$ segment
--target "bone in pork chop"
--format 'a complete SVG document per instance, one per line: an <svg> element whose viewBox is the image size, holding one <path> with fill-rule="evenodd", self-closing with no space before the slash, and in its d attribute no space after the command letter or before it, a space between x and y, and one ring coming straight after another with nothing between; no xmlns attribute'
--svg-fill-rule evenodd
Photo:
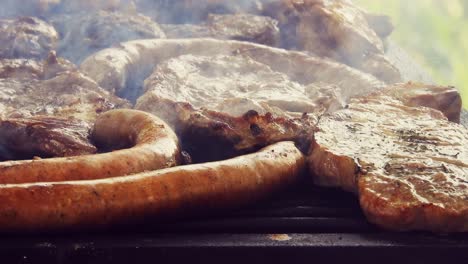
<svg viewBox="0 0 468 264"><path fill-rule="evenodd" d="M311 52L318 55L332 58L372 74L388 83L393 83L401 81L400 72L384 57L384 47L383 42L379 35L385 36L392 27L388 25L388 21L377 16L370 16L357 7L350 0L280 0L267 4L264 13L278 20L282 35L283 46L287 48L294 48ZM383 20L382 27L375 21ZM369 26L369 21L373 22L373 27Z"/></svg>
<svg viewBox="0 0 468 264"><path fill-rule="evenodd" d="M51 50L55 49L58 39L58 34L52 26L37 18L33 17L23 17L12 20L6 19L0 21L0 58L45 58Z"/></svg>
<svg viewBox="0 0 468 264"><path fill-rule="evenodd" d="M63 57L75 63L80 63L84 58L97 51L125 41L137 39L160 38L165 38L165 35L157 23L145 16L139 14L99 11L100 12L66 14L56 16L51 19L52 23L57 29L61 36L61 39L59 43L58 54Z"/></svg>
<svg viewBox="0 0 468 264"><path fill-rule="evenodd" d="M387 91L352 100L347 108L321 118L313 141L311 154L308 159L315 182L321 185L340 187L358 194L363 211L371 222L392 230L427 230L437 232L468 232L468 131L465 127L448 121L442 112L430 108L408 106L406 102L413 102L394 95L404 91L413 99L430 90L420 86L409 86L402 89L392 88ZM446 87L446 93L438 93L442 95L455 92L454 88Z"/></svg>
<svg viewBox="0 0 468 264"><path fill-rule="evenodd" d="M97 153L96 147L90 143L90 137L91 125L85 122L73 119L48 116L37 116L29 118L15 118L0 120L0 159L4 160L19 159L30 159L34 157L46 158L51 157L57 157L74 156Z"/></svg>
<svg viewBox="0 0 468 264"><path fill-rule="evenodd" d="M191 24L171 24L161 25L168 38L191 38L210 37L220 39L229 39L246 41L273 46L279 46L280 34L277 21L269 17L249 14L228 14L222 15L214 14L210 14L205 22L197 25Z"/></svg>

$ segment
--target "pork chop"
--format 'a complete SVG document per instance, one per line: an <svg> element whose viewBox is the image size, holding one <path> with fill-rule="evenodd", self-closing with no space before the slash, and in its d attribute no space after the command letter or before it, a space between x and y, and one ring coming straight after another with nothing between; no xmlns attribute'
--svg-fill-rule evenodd
<svg viewBox="0 0 468 264"><path fill-rule="evenodd" d="M378 16L369 16L349 0L282 0L271 2L266 5L264 13L278 20L284 47L308 51L318 55L332 58L369 73L388 83L393 83L401 81L401 76L398 70L384 57L384 44L379 35L385 36L392 27L385 23L378 23L374 21L386 21ZM369 21L375 26L371 27ZM374 31L374 27L378 32Z"/></svg>
<svg viewBox="0 0 468 264"><path fill-rule="evenodd" d="M74 119L48 116L37 116L28 118L13 118L0 120L0 160L7 160L30 159L39 157L41 158L75 156L96 153L97 149L90 141L91 126L89 123Z"/></svg>
<svg viewBox="0 0 468 264"><path fill-rule="evenodd" d="M1 118L8 118L27 117L39 115L45 115L61 117L71 117L85 121L93 122L98 114L114 108L121 108L130 107L128 102L113 95L99 87L94 81L77 71L67 71L47 80L35 79L20 79L12 78L0 79L0 108Z"/></svg>
<svg viewBox="0 0 468 264"><path fill-rule="evenodd" d="M58 39L58 34L54 28L43 20L33 17L22 17L14 19L6 19L0 20L0 58L46 58L50 51L55 49Z"/></svg>
<svg viewBox="0 0 468 264"><path fill-rule="evenodd" d="M318 124L318 132L315 133L310 155L308 159L314 181L319 185L339 187L358 194L362 208L369 221L391 230L427 230L437 232L468 232L468 148L468 130L461 125L448 121L442 112L430 108L413 106L415 101L401 97L416 98L431 90L426 87L409 85L400 90L393 88L361 98L353 99L346 109L340 110L335 113L323 116ZM440 87L438 93L443 96L453 93L454 89L449 87ZM445 93L439 92L445 88Z"/></svg>
<svg viewBox="0 0 468 264"><path fill-rule="evenodd" d="M82 13L64 14L52 17L51 22L57 29L61 37L58 50L59 55L75 63L79 63L89 55L99 50L110 47L121 42L137 39L160 38L165 38L165 35L157 23L145 16L138 14L114 12L102 11Z"/></svg>
<svg viewBox="0 0 468 264"><path fill-rule="evenodd" d="M61 73L68 71L76 71L77 67L73 64L65 59L57 57L53 50L45 60L41 61L30 59L0 59L0 78L28 79L49 79L54 77Z"/></svg>
<svg viewBox="0 0 468 264"><path fill-rule="evenodd" d="M220 39L229 39L247 41L272 46L279 46L280 34L277 21L269 17L249 14L225 14L221 15L217 14L210 14L205 22L197 25L191 24L173 24L161 25L168 38L191 38L210 37Z"/></svg>

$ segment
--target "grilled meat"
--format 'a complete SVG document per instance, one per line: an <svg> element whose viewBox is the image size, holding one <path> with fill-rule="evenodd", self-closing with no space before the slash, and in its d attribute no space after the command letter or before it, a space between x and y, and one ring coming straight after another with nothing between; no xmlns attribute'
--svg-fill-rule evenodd
<svg viewBox="0 0 468 264"><path fill-rule="evenodd" d="M62 58L56 56L55 52L51 52L46 60L40 61L29 59L4 59L0 60L0 78L32 79L49 79L54 77L61 73L68 71L73 71L78 70L76 66L70 62Z"/></svg>
<svg viewBox="0 0 468 264"><path fill-rule="evenodd" d="M206 22L198 25L190 24L173 24L161 25L168 38L191 38L210 37L220 39L229 39L246 41L273 46L279 46L280 34L277 24L277 21L271 18L263 16L259 16L248 14L227 14L223 15L211 14L207 18Z"/></svg>
<svg viewBox="0 0 468 264"><path fill-rule="evenodd" d="M45 58L51 50L55 49L58 39L58 34L52 26L37 18L33 17L23 17L12 20L6 19L0 21L0 58Z"/></svg>
<svg viewBox="0 0 468 264"><path fill-rule="evenodd" d="M262 6L259 0L242 0L238 1L224 0L136 0L135 2L139 12L140 12L153 18L160 23L172 24L199 23L205 21L210 14L224 14L249 13L258 13Z"/></svg>
<svg viewBox="0 0 468 264"><path fill-rule="evenodd" d="M4 160L19 159L30 159L34 157L48 158L49 157L56 157L75 156L96 153L97 149L94 145L90 143L90 137L91 125L85 122L73 119L63 118L48 116L37 116L29 118L16 118L0 120L0 159Z"/></svg>
<svg viewBox="0 0 468 264"><path fill-rule="evenodd" d="M1 118L8 118L27 117L39 115L48 115L60 117L73 117L85 121L93 121L97 114L114 108L127 107L131 106L127 102L112 95L98 86L95 82L77 71L67 71L47 80L29 79L18 79L12 78L0 79L0 107Z"/></svg>
<svg viewBox="0 0 468 264"><path fill-rule="evenodd" d="M232 149L233 145L238 150L250 150L276 142L291 139L305 139L316 123L316 115L334 105L339 108L338 87L321 84L305 86L291 80L285 74L273 71L266 65L257 62L249 57L239 56L200 56L187 55L170 60L158 66L154 73L145 82L146 94L139 98L136 108L156 114L172 124L181 135L185 149L193 155L196 161L200 153L206 159L240 154ZM201 141L214 141L218 138L223 144L212 146L212 150L205 145L199 149Z"/></svg>
<svg viewBox="0 0 468 264"><path fill-rule="evenodd" d="M56 27L61 36L58 52L59 55L75 63L80 63L84 58L97 51L128 40L153 38L166 38L164 34L157 23L153 22L150 18L142 15L116 12L98 11L99 12L66 14L56 16L51 19L52 24Z"/></svg>
<svg viewBox="0 0 468 264"><path fill-rule="evenodd" d="M103 50L94 54L88 58L80 65L80 69L93 79L97 81L99 85L113 92L121 93L138 88L160 62L183 55L191 54L195 56L234 55L242 55L252 58L260 63L267 65L274 71L288 75L294 80L301 84L320 83L332 84L342 88L342 94L344 98L370 92L385 85L372 76L335 62L313 56L309 56L299 52L288 51L244 42L209 39L155 39L153 40L140 40L123 43L117 47Z"/></svg>
<svg viewBox="0 0 468 264"><path fill-rule="evenodd" d="M17 17L22 16L41 16L45 15L54 7L61 1L59 0L23 0L20 2L17 0L2 0L2 7L0 10L0 17L5 18Z"/></svg>
<svg viewBox="0 0 468 264"><path fill-rule="evenodd" d="M315 182L321 185L340 187L358 194L364 212L370 221L386 228L397 230L428 230L438 232L468 231L468 139L468 131L465 127L448 121L442 112L430 108L407 106L415 102L394 95L406 89L392 89L362 98L353 99L347 108L321 118L318 124L318 130L315 134L311 154L308 159ZM410 96L432 91L422 86L408 86ZM444 95L454 90L446 87L447 93L439 93Z"/></svg>
<svg viewBox="0 0 468 264"><path fill-rule="evenodd" d="M400 72L384 57L384 47L383 42L367 21L372 21L375 28L380 26L384 29L378 29L380 35L387 35L390 27L385 24L385 20L374 17L374 20L348 0L281 0L266 5L264 13L278 20L282 35L283 47L304 50L323 56L332 58L372 74L388 83L393 83L401 81Z"/></svg>

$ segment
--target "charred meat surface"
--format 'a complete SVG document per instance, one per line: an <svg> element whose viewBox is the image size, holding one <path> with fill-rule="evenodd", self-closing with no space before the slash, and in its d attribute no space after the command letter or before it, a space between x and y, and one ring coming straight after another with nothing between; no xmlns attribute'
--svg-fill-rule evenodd
<svg viewBox="0 0 468 264"><path fill-rule="evenodd" d="M170 60L159 65L154 72L145 82L144 89L148 92L140 98L135 108L153 113L169 122L187 141L218 140L227 144L220 144L227 152L232 146L239 151L252 150L275 142L305 137L313 128L316 121L316 115L326 111L331 107L339 108L341 104L338 97L339 91L336 86L321 84L302 85L291 80L287 75L272 70L267 66L243 55L233 56L220 55L211 57L203 56L184 55Z"/></svg>
<svg viewBox="0 0 468 264"><path fill-rule="evenodd" d="M162 25L163 28L168 38L190 38L211 37L219 39L229 39L246 41L273 46L279 46L280 34L277 21L269 17L249 14L226 14L222 15L216 14L210 14L205 22L199 25L189 24L174 24Z"/></svg>
<svg viewBox="0 0 468 264"><path fill-rule="evenodd" d="M65 14L56 16L51 19L52 23L57 29L61 37L58 50L59 55L75 63L79 63L89 55L97 51L125 41L137 39L160 38L165 38L165 35L157 23L145 16L139 14L101 11L98 12Z"/></svg>
<svg viewBox="0 0 468 264"><path fill-rule="evenodd" d="M0 78L29 79L43 79L43 80L52 78L64 72L69 71L76 71L77 67L73 64L65 59L56 56L55 52L50 52L47 58L43 61L39 61L31 59L4 59L0 60Z"/></svg>
<svg viewBox="0 0 468 264"><path fill-rule="evenodd" d="M47 80L29 79L18 79L12 78L0 79L0 106L2 118L10 118L27 117L39 115L47 115L59 117L73 117L80 120L93 122L98 114L115 108L125 108L130 107L128 102L113 95L99 87L94 81L77 71L67 71Z"/></svg>
<svg viewBox="0 0 468 264"><path fill-rule="evenodd" d="M90 137L91 125L85 122L74 119L62 118L50 116L37 116L28 118L13 118L0 120L0 159L7 160L30 159L34 157L46 158L53 157L57 157L76 156L96 153L97 149L90 141Z"/></svg>
<svg viewBox="0 0 468 264"><path fill-rule="evenodd" d="M304 50L323 56L332 58L372 74L388 83L400 82L401 78L399 71L385 58L383 41L368 23L372 18L348 0L280 0L266 5L264 13L278 20L282 35L283 47ZM375 17L372 24L376 26L383 25L384 29L379 30L380 36L389 34L383 31L392 29L389 25L385 25L382 18Z"/></svg>
<svg viewBox="0 0 468 264"><path fill-rule="evenodd" d="M58 39L58 34L54 28L44 21L34 17L22 17L14 19L8 19L0 20L0 58L45 58L51 50L55 49Z"/></svg>
<svg viewBox="0 0 468 264"><path fill-rule="evenodd" d="M363 211L371 222L392 230L425 230L437 232L468 232L468 148L468 131L465 127L448 121L442 112L430 108L408 106L405 101L395 98L391 91L352 100L347 108L321 118L311 149L311 154L308 159L315 182L321 185L339 187L358 194ZM429 90L419 87L406 87L424 92Z"/></svg>

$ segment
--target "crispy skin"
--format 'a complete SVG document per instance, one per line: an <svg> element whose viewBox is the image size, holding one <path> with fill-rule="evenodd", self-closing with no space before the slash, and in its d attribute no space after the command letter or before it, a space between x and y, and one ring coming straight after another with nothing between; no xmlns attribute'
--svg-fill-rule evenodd
<svg viewBox="0 0 468 264"><path fill-rule="evenodd" d="M96 121L92 134L92 139L100 149L111 150L115 148L128 148L107 153L74 157L19 161L0 162L0 183L26 183L83 180L98 179L125 175L175 166L180 163L180 154L178 140L173 131L161 120L147 113L134 110L114 110L102 114Z"/></svg>
<svg viewBox="0 0 468 264"><path fill-rule="evenodd" d="M53 27L40 19L33 17L23 17L13 20L0 20L0 58L46 58L50 51L55 49L59 36Z"/></svg>
<svg viewBox="0 0 468 264"><path fill-rule="evenodd" d="M388 229L397 230L426 230L436 232L468 232L468 152L466 147L468 143L468 131L465 127L448 121L442 112L424 107L414 107L405 105L406 100L399 100L394 97L395 89L387 93L374 94L368 97L353 100L347 108L321 118L308 161L315 182L321 185L339 187L358 194L362 208L369 221ZM432 90L422 86L410 86L405 89L415 89L407 94L412 95Z"/></svg>
<svg viewBox="0 0 468 264"><path fill-rule="evenodd" d="M37 116L30 118L8 119L0 121L0 159L6 160L19 159L30 159L34 157L48 158L49 157L56 157L75 156L96 153L97 149L90 141L91 125L85 122L77 120L47 116Z"/></svg>
<svg viewBox="0 0 468 264"><path fill-rule="evenodd" d="M59 55L77 64L91 54L102 49L110 47L121 42L137 39L165 38L165 34L161 29L158 24L147 17L139 14L102 11L97 12L81 12L70 14L64 14L52 17L51 22L56 28L62 37L59 43L58 52Z"/></svg>
<svg viewBox="0 0 468 264"><path fill-rule="evenodd" d="M318 55L332 58L372 74L388 83L401 82L401 77L399 71L384 57L384 46L382 41L374 30L370 27L368 21L373 19L348 0L281 0L267 4L265 8L264 13L278 20L282 35L283 47L309 51ZM370 22L375 26L384 25L381 18ZM383 28L379 33L383 35L387 34Z"/></svg>
<svg viewBox="0 0 468 264"><path fill-rule="evenodd" d="M121 99L100 88L94 81L77 71L66 71L53 78L47 80L27 79L18 79L12 78L0 79L0 101L1 117L6 118L27 117L39 115L51 115L61 117L73 117L77 119L89 122L93 122L98 114L115 108L127 108L131 105L126 101Z"/></svg>
<svg viewBox="0 0 468 264"><path fill-rule="evenodd" d="M249 14L225 14L221 15L215 14L210 14L204 23L195 25L193 24L171 24L161 25L168 38L198 38L209 37L219 39L227 39L245 41L257 43L272 46L279 46L280 34L277 21L269 17Z"/></svg>
<svg viewBox="0 0 468 264"><path fill-rule="evenodd" d="M224 161L178 167L110 179L56 183L39 183L16 185L0 185L0 232L31 232L80 229L97 229L120 223L135 222L150 218L156 220L169 217L179 217L222 209L223 210L253 203L294 182L303 171L305 166L303 154L290 142L283 142L266 148L256 153Z"/></svg>

